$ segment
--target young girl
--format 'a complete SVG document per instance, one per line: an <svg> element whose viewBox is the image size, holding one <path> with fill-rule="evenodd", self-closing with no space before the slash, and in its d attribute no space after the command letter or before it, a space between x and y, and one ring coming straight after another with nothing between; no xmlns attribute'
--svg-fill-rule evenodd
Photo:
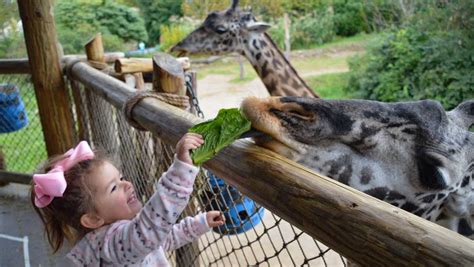
<svg viewBox="0 0 474 267"><path fill-rule="evenodd" d="M181 138L176 147L174 162L156 184L156 192L143 207L137 198L132 184L124 178L116 167L102 155L93 152L85 141L80 142L77 146L58 158L52 160L45 169L46 174L35 174L31 197L34 206L45 226L48 240L55 252L62 246L65 239L75 245L67 256L76 264L82 266L170 266L163 250L172 250L194 240L212 228L224 224L224 218L219 211L212 211L183 219L179 224L174 224L187 204L190 195L193 189L194 180L199 169L192 165L189 150L197 148L203 144L202 136L188 133Z"/></svg>

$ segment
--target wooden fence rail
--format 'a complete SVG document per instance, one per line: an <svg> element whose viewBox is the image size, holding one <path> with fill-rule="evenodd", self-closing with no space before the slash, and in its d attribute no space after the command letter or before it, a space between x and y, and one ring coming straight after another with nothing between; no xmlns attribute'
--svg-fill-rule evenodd
<svg viewBox="0 0 474 267"><path fill-rule="evenodd" d="M14 59L0 59L0 74L31 74L28 58L16 58ZM109 53L105 53L105 61L109 63L114 62L117 60L125 57L125 54L122 52L111 52ZM64 62L68 61L72 59L85 60L87 59L85 55L65 55L61 61L61 67L64 67Z"/></svg>
<svg viewBox="0 0 474 267"><path fill-rule="evenodd" d="M286 159L272 152L254 145L250 141L241 140L224 149L215 157L203 165L229 183L273 212L346 257L363 265L390 265L407 266L420 265L437 266L441 265L464 266L472 266L474 262L474 242L456 233L383 202L331 179L317 174L302 166ZM168 143L175 144L188 128L201 119L174 107L151 98L142 100L134 109L132 113L133 119ZM133 90L121 82L104 74L81 62L76 62L69 65L72 78L82 83L119 109L132 94Z"/></svg>

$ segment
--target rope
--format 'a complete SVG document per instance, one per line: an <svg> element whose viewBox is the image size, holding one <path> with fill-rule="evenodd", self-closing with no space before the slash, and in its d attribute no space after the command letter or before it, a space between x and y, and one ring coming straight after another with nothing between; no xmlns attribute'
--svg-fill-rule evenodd
<svg viewBox="0 0 474 267"><path fill-rule="evenodd" d="M183 109L188 109L190 105L189 104L189 98L186 96L181 96L173 94L165 93L160 93L149 91L142 91L136 93L129 98L125 103L122 108L126 119L129 124L138 130L144 131L148 130L143 127L132 118L132 111L136 104L143 99L149 97L154 98L166 103L177 107Z"/></svg>

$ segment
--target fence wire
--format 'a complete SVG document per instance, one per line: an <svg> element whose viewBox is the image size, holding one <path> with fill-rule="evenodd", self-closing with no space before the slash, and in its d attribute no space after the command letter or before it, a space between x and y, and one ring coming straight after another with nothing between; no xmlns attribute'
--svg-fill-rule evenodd
<svg viewBox="0 0 474 267"><path fill-rule="evenodd" d="M194 192L182 216L192 216L205 210L221 210L226 217L226 224L204 235L196 242L176 251L169 253L169 260L178 266L247 266L251 265L272 266L345 266L346 262L341 256L300 230L259 205L230 186L207 170L203 169L196 180ZM138 131L128 125L122 112L79 84L72 82L72 87L80 98L76 103L77 122L83 122L84 125L77 125L82 131L82 138L90 140L94 145L104 148L107 152L117 155L123 172L133 183L140 198L144 203L153 193L152 186L173 161L174 147L164 143L151 133Z"/></svg>
<svg viewBox="0 0 474 267"><path fill-rule="evenodd" d="M8 171L22 173L32 173L40 163L46 159L47 155L45 145L34 89L30 75L0 75L0 168Z"/></svg>
<svg viewBox="0 0 474 267"><path fill-rule="evenodd" d="M182 216L193 216L197 213L212 209L222 211L226 217L226 224L202 236L199 240L180 249L168 253L170 261L176 266L247 266L251 265L272 266L346 266L346 262L341 256L292 225L259 205L230 186L207 170L202 169L195 183L195 189L189 203ZM175 147L164 143L151 133L136 130L127 123L122 112L76 81L68 80L67 84L70 89L71 103L71 110L74 115L76 140L87 140L95 147L106 151L120 167L122 172L134 185L137 193L142 202L146 202L153 193L153 185L172 162ZM28 121L27 125L13 132L0 134L0 143L7 165L7 170L24 173L32 173L38 164L47 158L33 86L28 75L0 75L0 84L13 84L24 105ZM0 102L0 111L7 108L10 103Z"/></svg>

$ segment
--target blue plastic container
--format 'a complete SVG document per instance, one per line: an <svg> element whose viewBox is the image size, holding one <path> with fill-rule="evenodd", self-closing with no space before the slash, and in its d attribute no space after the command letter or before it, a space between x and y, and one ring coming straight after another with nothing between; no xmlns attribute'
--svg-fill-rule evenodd
<svg viewBox="0 0 474 267"><path fill-rule="evenodd" d="M22 128L28 124L28 120L24 104L20 96L18 87L16 85L9 83L2 83L0 86L0 133L7 133L12 132L18 130Z"/></svg>
<svg viewBox="0 0 474 267"><path fill-rule="evenodd" d="M259 224L264 215L264 208L257 204L252 200L240 194L238 190L231 186L226 184L222 179L217 177L210 172L208 172L210 186L213 192L205 192L208 194L207 199L211 200L209 205L206 206L206 210L219 210L224 211L224 215L226 220L225 224L219 227L213 229L215 232L223 234L229 234L229 235L242 233L254 227Z"/></svg>

